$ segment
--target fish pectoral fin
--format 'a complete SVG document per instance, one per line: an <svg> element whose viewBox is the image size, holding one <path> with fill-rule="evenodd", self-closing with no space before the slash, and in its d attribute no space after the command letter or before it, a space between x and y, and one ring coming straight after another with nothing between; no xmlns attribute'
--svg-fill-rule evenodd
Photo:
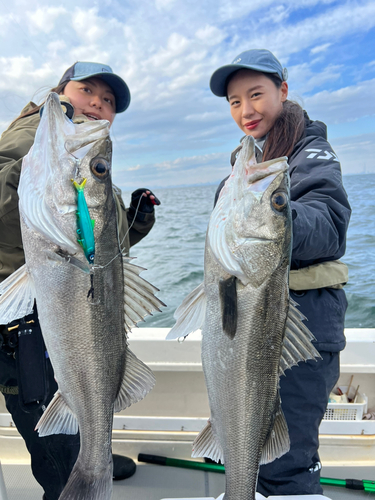
<svg viewBox="0 0 375 500"><path fill-rule="evenodd" d="M197 287L187 296L185 298L181 304L176 310L173 317L176 319L176 323L170 331L166 338L167 339L177 339L183 337L185 337L191 333L201 328L204 322L206 311L206 306L207 302L204 290L204 283L202 283Z"/></svg>
<svg viewBox="0 0 375 500"><path fill-rule="evenodd" d="M310 359L321 358L321 356L312 343L315 338L313 335L303 322L306 318L300 313L296 307L297 304L291 299L289 306L288 317L287 317L285 333L279 367L279 376L283 375L286 369L290 368L302 361L306 361Z"/></svg>
<svg viewBox="0 0 375 500"><path fill-rule="evenodd" d="M209 420L207 424L204 428L198 435L194 441L193 446L192 457L204 457L212 459L216 462L220 462L224 465L224 455L223 450L221 445L215 436L212 429L211 421Z"/></svg>
<svg viewBox="0 0 375 500"><path fill-rule="evenodd" d="M290 447L290 443L288 429L287 424L279 401L278 407L275 418L274 425L266 442L263 448L261 457L260 461L260 465L269 463L278 458L279 458L289 451Z"/></svg>
<svg viewBox="0 0 375 500"><path fill-rule="evenodd" d="M47 436L53 434L68 434L75 435L78 431L78 423L74 414L67 404L59 391L54 396L36 426L35 430L37 430L40 437Z"/></svg>
<svg viewBox="0 0 375 500"><path fill-rule="evenodd" d="M139 276L144 269L131 263L131 258L123 256L124 286L125 329L126 333L140 321L143 321L146 316L151 315L155 311L161 312L160 307L165 306L163 302L154 295L160 290L155 287L146 280Z"/></svg>
<svg viewBox="0 0 375 500"><path fill-rule="evenodd" d="M33 309L35 297L35 293L32 279L27 270L26 265L23 265L13 273L0 284L0 324L5 325L16 319L21 318L31 313Z"/></svg>
<svg viewBox="0 0 375 500"><path fill-rule="evenodd" d="M230 276L229 278L225 279L219 281L219 292L222 316L222 327L224 332L229 338L233 340L235 336L237 328L237 321L238 317L237 310L237 287L236 283L237 279L235 276Z"/></svg>
<svg viewBox="0 0 375 500"><path fill-rule="evenodd" d="M120 389L114 404L114 411L118 412L143 399L148 394L155 384L155 378L153 373L150 368L141 361L127 347L126 352L125 367L124 374Z"/></svg>

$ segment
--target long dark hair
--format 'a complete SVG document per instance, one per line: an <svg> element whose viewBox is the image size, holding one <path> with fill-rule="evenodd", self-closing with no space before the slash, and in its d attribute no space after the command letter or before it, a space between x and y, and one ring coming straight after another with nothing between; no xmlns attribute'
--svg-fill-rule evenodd
<svg viewBox="0 0 375 500"><path fill-rule="evenodd" d="M287 99L283 104L283 108L276 120L273 126L268 133L264 146L262 160L265 161L284 156L290 156L297 142L301 139L304 134L305 126L304 111L298 103ZM277 75L262 73L272 80L277 88L281 88L282 81Z"/></svg>
<svg viewBox="0 0 375 500"><path fill-rule="evenodd" d="M20 119L25 117L30 116L39 112L41 108L44 104L44 101L43 103L39 105L34 107L28 111L24 113L21 113L18 117L14 119L10 126ZM61 94L64 90L68 82L68 81L65 82L49 90L51 91L48 92L54 92L58 94Z"/></svg>
<svg viewBox="0 0 375 500"><path fill-rule="evenodd" d="M301 139L304 134L305 125L304 112L300 105L296 101L287 100L283 103L283 109L275 121L273 126L268 133L264 146L262 161L266 161L284 156L290 156L296 143ZM270 79L279 90L281 88L282 82L279 76L275 74L260 72L263 75ZM227 81L229 84L229 79L233 77L235 73L232 73Z"/></svg>

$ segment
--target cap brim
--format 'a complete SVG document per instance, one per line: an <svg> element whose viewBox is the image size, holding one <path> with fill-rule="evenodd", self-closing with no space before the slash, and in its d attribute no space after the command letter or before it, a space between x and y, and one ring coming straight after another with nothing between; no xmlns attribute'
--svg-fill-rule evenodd
<svg viewBox="0 0 375 500"><path fill-rule="evenodd" d="M112 89L114 93L116 102L116 113L120 113L125 111L128 107L130 103L131 98L130 91L127 85L123 79L117 75L110 73L105 73L101 72L74 78L74 77L70 79L73 81L80 81L96 77L101 79L105 81Z"/></svg>
<svg viewBox="0 0 375 500"><path fill-rule="evenodd" d="M227 84L229 76L235 72L241 69L247 69L264 72L271 73L276 73L273 71L269 71L265 70L262 66L253 65L237 64L232 64L223 66L216 70L212 75L210 81L210 88L212 92L216 95L220 97L227 97Z"/></svg>

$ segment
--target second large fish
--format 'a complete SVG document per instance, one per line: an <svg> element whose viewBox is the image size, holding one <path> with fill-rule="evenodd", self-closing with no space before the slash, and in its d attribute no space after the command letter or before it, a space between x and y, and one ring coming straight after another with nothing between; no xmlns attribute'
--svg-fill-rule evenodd
<svg viewBox="0 0 375 500"><path fill-rule="evenodd" d="M247 136L233 170L221 192L216 206L211 216L206 238L204 282L186 298L175 314L177 321L167 338L183 337L202 327L202 361L208 393L211 414L209 422L194 442L193 456L205 456L225 464L226 474L225 500L254 500L259 466L272 461L286 453L290 446L287 426L280 404L279 377L285 370L303 360L311 359L319 355L311 343L313 336L300 320L304 319L289 296L288 278L292 243L292 223L289 199L289 184L287 158L281 158L260 164L256 164L253 137Z"/></svg>

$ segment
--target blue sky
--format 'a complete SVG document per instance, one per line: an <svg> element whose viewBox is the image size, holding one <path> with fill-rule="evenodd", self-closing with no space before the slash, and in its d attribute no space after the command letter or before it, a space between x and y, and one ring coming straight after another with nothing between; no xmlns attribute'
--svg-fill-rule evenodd
<svg viewBox="0 0 375 500"><path fill-rule="evenodd" d="M343 172L347 174L375 171L373 148L375 136L375 35L375 2L363 0L346 2L331 0L291 0L284 2L269 0L192 0L86 1L38 1L15 0L11 3L0 0L1 13L0 24L0 126L3 131L29 100L42 101L48 89L56 84L67 67L77 60L97 61L108 64L125 79L131 89L132 101L129 110L116 117L112 130L114 149L113 165L115 182L126 190L144 186L155 188L177 185L219 182L229 171L229 155L238 143L241 133L231 118L227 102L211 93L208 86L211 73L222 65L230 63L240 52L252 48L266 48L272 51L288 69L290 97L301 103L312 119L319 119L327 124L329 138L341 161Z"/></svg>

